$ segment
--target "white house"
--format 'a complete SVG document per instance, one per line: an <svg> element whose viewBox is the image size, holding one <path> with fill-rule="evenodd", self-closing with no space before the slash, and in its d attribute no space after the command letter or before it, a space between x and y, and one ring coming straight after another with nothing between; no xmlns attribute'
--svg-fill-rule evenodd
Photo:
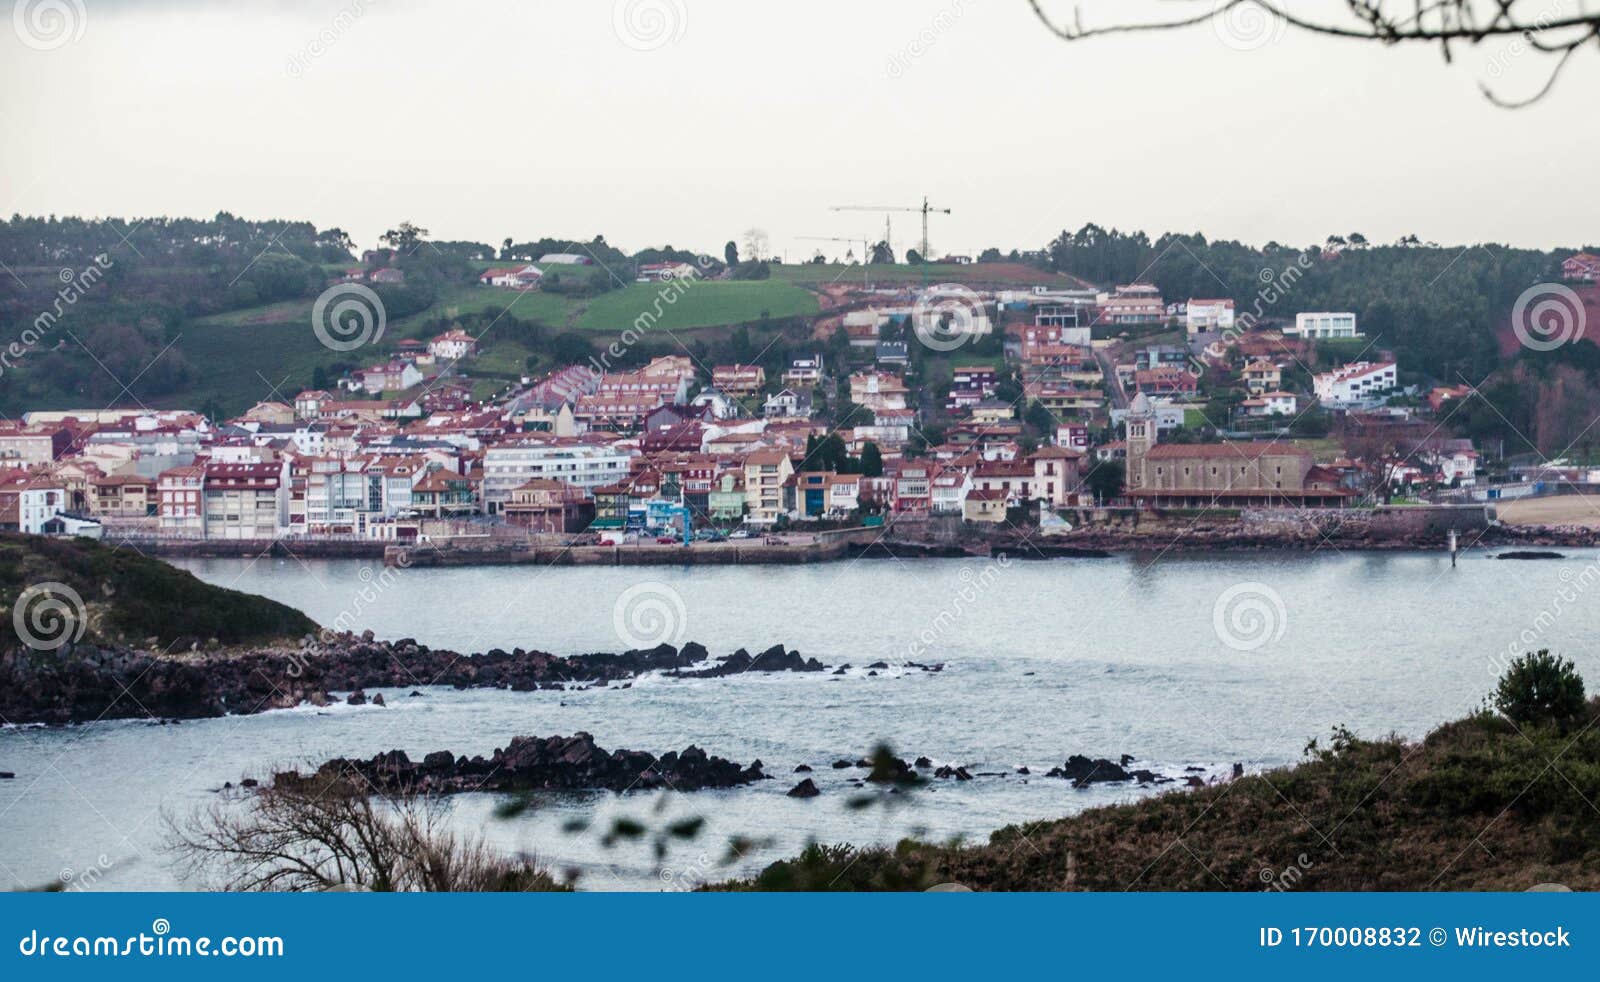
<svg viewBox="0 0 1600 982"><path fill-rule="evenodd" d="M1362 361L1346 365L1336 371L1316 374L1313 379L1314 392L1321 402L1338 405L1364 402L1394 389L1397 383L1397 365L1393 362L1381 362L1375 363Z"/></svg>
<svg viewBox="0 0 1600 982"><path fill-rule="evenodd" d="M18 516L19 530L24 533L39 535L45 532L45 523L56 517L65 508L66 494L64 489L57 487L28 487L18 493Z"/></svg>
<svg viewBox="0 0 1600 982"><path fill-rule="evenodd" d="M1186 326L1188 334L1228 330L1234 326L1234 301L1230 299L1188 299L1186 306Z"/></svg>
<svg viewBox="0 0 1600 982"><path fill-rule="evenodd" d="M435 337L429 342L428 351L437 358L453 361L476 355L477 343L473 336L460 329L453 329Z"/></svg>
<svg viewBox="0 0 1600 982"><path fill-rule="evenodd" d="M1302 312L1296 314L1296 321L1294 327L1284 327L1284 335L1306 338L1333 339L1348 339L1362 336L1357 332L1356 315L1352 312Z"/></svg>
<svg viewBox="0 0 1600 982"><path fill-rule="evenodd" d="M1298 400L1296 394L1280 391L1262 392L1242 402L1241 407L1245 414L1251 417L1282 416L1293 416L1298 410Z"/></svg>

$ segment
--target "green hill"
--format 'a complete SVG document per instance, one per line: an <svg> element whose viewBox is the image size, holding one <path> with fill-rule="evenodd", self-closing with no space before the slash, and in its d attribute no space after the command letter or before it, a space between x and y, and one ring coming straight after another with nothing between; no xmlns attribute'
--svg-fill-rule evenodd
<svg viewBox="0 0 1600 982"><path fill-rule="evenodd" d="M66 618L66 631L89 643L125 642L142 646L152 637L162 649L176 647L180 641L216 639L226 645L293 639L315 632L318 626L301 612L263 597L207 585L191 574L128 548L112 548L92 541L0 534L0 607L5 612L0 627L0 648L10 649L21 643L14 614L20 597L25 622L37 637L61 637L62 624L49 609L51 605Z"/></svg>

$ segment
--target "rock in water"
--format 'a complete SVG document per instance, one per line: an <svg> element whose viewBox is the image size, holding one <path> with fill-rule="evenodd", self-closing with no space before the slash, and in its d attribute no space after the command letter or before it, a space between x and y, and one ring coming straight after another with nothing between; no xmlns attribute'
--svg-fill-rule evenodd
<svg viewBox="0 0 1600 982"><path fill-rule="evenodd" d="M815 797L820 795L820 791L811 778L806 778L786 793L788 797L805 798Z"/></svg>

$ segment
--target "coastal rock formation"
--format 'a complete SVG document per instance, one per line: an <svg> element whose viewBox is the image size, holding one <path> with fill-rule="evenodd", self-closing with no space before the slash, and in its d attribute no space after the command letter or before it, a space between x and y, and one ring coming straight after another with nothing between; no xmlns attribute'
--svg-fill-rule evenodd
<svg viewBox="0 0 1600 982"><path fill-rule="evenodd" d="M387 688L415 691L422 685L448 685L457 688L499 688L520 691L579 688L625 682L649 671L681 672L707 660L709 651L695 642L608 654L561 656L518 648L471 655L427 647L409 638L391 643L347 633L327 632L320 641L307 636L298 644L168 654L120 646L69 644L48 653L17 647L0 653L0 716L14 723L66 723L119 718L203 718L330 703L329 692L350 692L349 703L356 706L367 700L364 690ZM745 670L822 671L820 663L776 647L755 657L735 655L705 671L708 678Z"/></svg>
<svg viewBox="0 0 1600 982"><path fill-rule="evenodd" d="M814 781L810 778L804 779L786 793L788 797L806 798L815 797L821 794Z"/></svg>
<svg viewBox="0 0 1600 982"><path fill-rule="evenodd" d="M595 790L625 791L664 788L683 792L712 788L733 788L767 778L756 761L747 767L707 753L694 745L659 756L636 750L605 751L586 731L570 736L534 737L518 736L490 756L458 757L447 751L435 751L414 763L403 751L393 750L363 761L339 758L324 763L317 771L317 777L360 776L380 792L448 794L477 791ZM306 780L296 771L275 775L276 783Z"/></svg>
<svg viewBox="0 0 1600 982"><path fill-rule="evenodd" d="M743 647L731 655L718 658L713 666L697 670L679 669L667 673L676 677L693 678L712 678L738 675L753 671L760 672L822 672L827 667L814 658L806 659L797 651L787 650L780 643L752 657Z"/></svg>

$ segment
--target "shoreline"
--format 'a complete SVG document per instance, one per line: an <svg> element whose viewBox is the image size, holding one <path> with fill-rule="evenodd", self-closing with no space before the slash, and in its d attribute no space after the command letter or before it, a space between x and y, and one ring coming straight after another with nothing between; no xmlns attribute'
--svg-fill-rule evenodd
<svg viewBox="0 0 1600 982"><path fill-rule="evenodd" d="M1313 552L1328 548L1343 552L1449 552L1448 532L1437 530L1397 534L1284 531L1196 526L1188 529L1139 531L1086 529L1054 534L942 537L849 534L811 542L669 545L655 543L617 546L588 545L404 546L381 541L255 540L107 540L108 546L133 548L144 554L165 559L242 558L345 559L375 561L395 567L517 566L688 566L803 565L867 559L951 559L1009 557L1019 559L1099 559L1155 553L1180 553L1184 555L1283 552ZM1460 532L1458 548L1463 555L1493 549L1583 549L1600 547L1600 530L1536 526L1492 526Z"/></svg>

